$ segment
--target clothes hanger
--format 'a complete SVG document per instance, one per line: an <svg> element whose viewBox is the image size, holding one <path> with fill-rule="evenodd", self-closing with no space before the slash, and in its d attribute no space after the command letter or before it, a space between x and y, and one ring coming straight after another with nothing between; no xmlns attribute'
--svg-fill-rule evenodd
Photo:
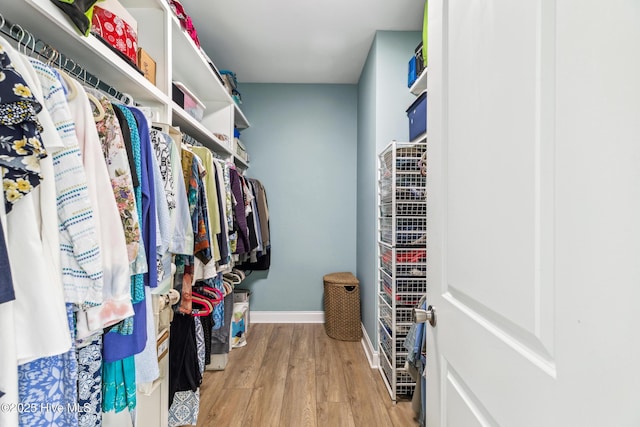
<svg viewBox="0 0 640 427"><path fill-rule="evenodd" d="M195 303L203 307L203 309L199 309L197 313L191 314L194 316L201 317L209 315L213 312L213 306L210 301L201 295L196 293L192 292L192 303Z"/></svg>
<svg viewBox="0 0 640 427"><path fill-rule="evenodd" d="M61 62L60 56L61 57L60 53L56 50L52 48L51 51L51 55L48 59L47 64L56 68L56 69L64 82L67 89L66 97L68 101L74 100L78 94L78 91L73 80L61 66L56 67L55 66L55 62L57 59Z"/></svg>
<svg viewBox="0 0 640 427"><path fill-rule="evenodd" d="M78 91L72 78L63 70L58 70L59 75L61 76L65 83L68 89L67 94L67 101L71 101L75 99L78 95ZM104 115L104 110L102 110L102 114Z"/></svg>
<svg viewBox="0 0 640 427"><path fill-rule="evenodd" d="M218 289L206 286L199 286L197 290L197 294L209 300L213 306L215 306L224 300L224 296L223 292Z"/></svg>
<svg viewBox="0 0 640 427"><path fill-rule="evenodd" d="M232 271L232 273L237 274L242 280L246 279L246 275L245 275L244 271L237 269L238 268L233 268Z"/></svg>
<svg viewBox="0 0 640 427"><path fill-rule="evenodd" d="M225 297L233 292L234 287L232 283L231 283L224 279L223 284L225 290L224 295Z"/></svg>
<svg viewBox="0 0 640 427"><path fill-rule="evenodd" d="M96 123L101 121L105 118L106 112L100 101L92 94L88 92L86 94L88 99L90 102L95 108L93 109L94 115L94 120ZM96 114L97 111L97 116Z"/></svg>

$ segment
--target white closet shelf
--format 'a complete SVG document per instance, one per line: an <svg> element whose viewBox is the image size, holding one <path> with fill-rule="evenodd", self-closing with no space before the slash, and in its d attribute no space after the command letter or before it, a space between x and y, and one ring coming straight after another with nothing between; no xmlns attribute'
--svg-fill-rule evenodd
<svg viewBox="0 0 640 427"><path fill-rule="evenodd" d="M223 102L228 105L233 105L235 112L234 116L236 124L239 128L249 127L249 123L241 109L235 102L196 45L189 35L183 31L177 18L172 15L172 37L173 41L172 54L173 80L182 82L205 103L218 102Z"/></svg>
<svg viewBox="0 0 640 427"><path fill-rule="evenodd" d="M212 132L190 115L176 103L172 101L172 117L173 125L179 127L184 132L191 136L204 145L216 152L224 156L228 156L232 154L232 150L216 137Z"/></svg>
<svg viewBox="0 0 640 427"><path fill-rule="evenodd" d="M50 0L25 0L21 1L4 2L0 13L12 22L25 27L25 29L55 48L92 74L118 90L130 94L137 101L156 103L168 103L168 96L146 79L135 69L121 58L94 36L85 37L81 35L65 15ZM147 0L144 2L157 4L158 0Z"/></svg>
<svg viewBox="0 0 640 427"><path fill-rule="evenodd" d="M240 129L245 129L251 126L250 125L250 124L246 117L238 105L234 103L234 116L235 126Z"/></svg>
<svg viewBox="0 0 640 427"><path fill-rule="evenodd" d="M161 0L120 0L123 6L129 9L137 8L152 9L157 9L170 10L170 9L167 3Z"/></svg>
<svg viewBox="0 0 640 427"><path fill-rule="evenodd" d="M240 157L235 153L233 155L234 161L238 167L239 165L245 169L248 169L249 167L249 163Z"/></svg>
<svg viewBox="0 0 640 427"><path fill-rule="evenodd" d="M411 93L417 96L427 90L427 69L425 69L419 77L414 83L411 87L410 90Z"/></svg>

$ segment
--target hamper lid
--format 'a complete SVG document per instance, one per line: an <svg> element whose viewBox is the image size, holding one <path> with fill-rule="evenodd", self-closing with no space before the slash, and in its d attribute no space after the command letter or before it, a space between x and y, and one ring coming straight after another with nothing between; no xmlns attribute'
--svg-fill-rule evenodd
<svg viewBox="0 0 640 427"><path fill-rule="evenodd" d="M342 284L355 285L359 284L358 279L350 272L337 272L335 273L331 273L324 276L323 279L326 283L327 282L334 284Z"/></svg>

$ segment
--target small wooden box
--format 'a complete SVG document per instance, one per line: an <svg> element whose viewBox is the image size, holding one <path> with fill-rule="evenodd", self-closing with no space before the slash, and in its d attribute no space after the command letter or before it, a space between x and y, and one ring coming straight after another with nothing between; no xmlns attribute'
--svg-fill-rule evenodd
<svg viewBox="0 0 640 427"><path fill-rule="evenodd" d="M142 48L138 48L137 53L138 65L139 69L143 72L145 78L155 85L156 83L156 63L148 53Z"/></svg>

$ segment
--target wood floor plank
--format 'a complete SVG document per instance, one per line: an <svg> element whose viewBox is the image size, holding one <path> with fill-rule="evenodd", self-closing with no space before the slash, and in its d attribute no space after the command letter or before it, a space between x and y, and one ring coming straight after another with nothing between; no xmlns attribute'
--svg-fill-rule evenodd
<svg viewBox="0 0 640 427"><path fill-rule="evenodd" d="M270 344L270 340L274 325L272 324L257 324L251 326L250 333L247 337L247 345L243 347L231 350L231 355L230 362L228 366L229 373L225 379L224 387L229 389L240 388L253 388L260 371L264 357Z"/></svg>
<svg viewBox="0 0 640 427"><path fill-rule="evenodd" d="M319 325L315 324L310 324L293 324L294 331L293 334L293 343L291 355L291 359L301 360L308 359L315 359L315 344L314 339L315 335L315 331Z"/></svg>
<svg viewBox="0 0 640 427"><path fill-rule="evenodd" d="M312 427L316 427L317 423L315 369L315 362L313 358L307 358L291 357L290 360L279 426ZM297 346L294 339L294 348Z"/></svg>
<svg viewBox="0 0 640 427"><path fill-rule="evenodd" d="M205 371L200 388L200 414L207 414L224 391L222 384L224 385L225 371Z"/></svg>
<svg viewBox="0 0 640 427"><path fill-rule="evenodd" d="M283 324L276 324L273 329L268 349L264 357L263 361L248 408L244 416L243 426L270 427L279 427L280 417L288 370L292 343L293 329L291 325Z"/></svg>
<svg viewBox="0 0 640 427"><path fill-rule="evenodd" d="M346 402L319 402L317 406L318 421L317 426L320 427L355 427L355 424L351 410L351 405Z"/></svg>
<svg viewBox="0 0 640 427"><path fill-rule="evenodd" d="M224 371L206 371L201 388L200 413L197 426L312 427L414 427L418 426L409 402L400 402L394 405L378 371L370 368L360 342L344 342L327 337L322 324L256 324L251 326L246 347L231 350L227 367Z"/></svg>
<svg viewBox="0 0 640 427"><path fill-rule="evenodd" d="M399 402L395 405L393 405L389 408L387 410L394 427L401 427L416 426L419 424L416 419L416 416L411 406L411 402Z"/></svg>
<svg viewBox="0 0 640 427"><path fill-rule="evenodd" d="M374 382L373 371L366 362L366 357L361 346L348 345L353 343L351 343L340 343L338 348L344 364L345 375L348 379L347 386L353 415L356 426L376 426L387 427L393 425L385 406L380 401Z"/></svg>
<svg viewBox="0 0 640 427"><path fill-rule="evenodd" d="M216 426L235 427L243 427L243 416L250 401L253 390L250 388L234 388L230 389L226 388L223 393L220 393L218 398L205 413L201 405L201 408L197 426L202 427Z"/></svg>
<svg viewBox="0 0 640 427"><path fill-rule="evenodd" d="M341 360L337 347L337 341L329 337L325 331L323 325L318 325L314 331L315 341L316 377L316 390L318 402L341 402L345 403L349 401L342 358Z"/></svg>

